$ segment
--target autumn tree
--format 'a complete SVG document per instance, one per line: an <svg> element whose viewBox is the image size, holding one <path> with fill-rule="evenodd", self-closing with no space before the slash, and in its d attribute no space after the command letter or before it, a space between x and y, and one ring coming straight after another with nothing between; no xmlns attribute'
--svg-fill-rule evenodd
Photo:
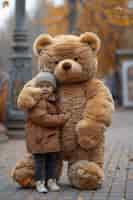
<svg viewBox="0 0 133 200"><path fill-rule="evenodd" d="M101 76L106 73L109 72L113 71L116 67L115 52L117 48L125 47L123 44L123 38L124 40L123 34L125 34L126 27L133 23L132 22L132 17L131 17L133 13L127 9L128 0L117 0L119 1L113 0L108 1L100 0L84 0L82 7L81 11L80 9L81 14L78 19L77 21L77 25L79 32L92 31L98 34L102 41L102 45L101 50L99 54L99 69L98 67L99 73L97 73Z"/></svg>
<svg viewBox="0 0 133 200"><path fill-rule="evenodd" d="M47 29L48 33L54 36L55 35L67 33L70 33L75 32L76 26L77 9L77 5L78 1L76 0L64 0L64 3L60 4L62 5L57 6L53 3L52 2L47 0L46 2L47 10L47 14L46 18L43 18L41 24L48 28Z"/></svg>

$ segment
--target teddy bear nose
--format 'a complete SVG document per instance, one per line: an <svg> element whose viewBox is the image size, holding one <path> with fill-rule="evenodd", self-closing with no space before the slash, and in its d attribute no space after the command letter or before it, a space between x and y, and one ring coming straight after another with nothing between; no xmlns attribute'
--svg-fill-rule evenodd
<svg viewBox="0 0 133 200"><path fill-rule="evenodd" d="M71 67L71 63L67 62L63 63L63 69L66 71L70 69Z"/></svg>

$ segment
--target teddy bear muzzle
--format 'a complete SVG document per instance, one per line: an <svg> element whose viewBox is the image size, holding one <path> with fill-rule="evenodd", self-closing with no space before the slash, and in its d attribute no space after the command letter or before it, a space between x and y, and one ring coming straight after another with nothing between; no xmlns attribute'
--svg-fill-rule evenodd
<svg viewBox="0 0 133 200"><path fill-rule="evenodd" d="M63 70L67 71L71 69L72 65L72 64L68 62L64 62L62 66Z"/></svg>
<svg viewBox="0 0 133 200"><path fill-rule="evenodd" d="M76 81L80 79L82 73L82 69L81 65L77 62L71 59L66 59L61 61L60 61L58 65L56 66L55 71L54 73L57 79L57 80L65 82L72 82Z"/></svg>

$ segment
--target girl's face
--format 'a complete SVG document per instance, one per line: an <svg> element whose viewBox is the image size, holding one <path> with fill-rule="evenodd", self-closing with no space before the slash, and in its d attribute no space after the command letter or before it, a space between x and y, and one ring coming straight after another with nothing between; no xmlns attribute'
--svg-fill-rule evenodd
<svg viewBox="0 0 133 200"><path fill-rule="evenodd" d="M38 87L42 89L44 94L49 94L49 95L53 93L54 89L52 85L53 84L48 83L50 82L43 81L39 83L38 86Z"/></svg>

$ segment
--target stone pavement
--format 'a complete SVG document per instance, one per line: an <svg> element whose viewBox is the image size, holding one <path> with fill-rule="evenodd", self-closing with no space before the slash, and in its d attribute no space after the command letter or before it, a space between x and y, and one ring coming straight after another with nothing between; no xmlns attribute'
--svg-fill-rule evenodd
<svg viewBox="0 0 133 200"><path fill-rule="evenodd" d="M106 134L106 142L105 165L104 167L105 171L105 181L101 189L94 191L80 191L70 187L67 179L66 174L67 163L64 164L64 171L60 181L62 188L60 192L44 194L39 194L35 191L30 189L22 189L11 180L10 175L10 169L14 166L15 162L23 156L25 149L24 141L22 140L11 139L7 142L3 144L0 144L0 200L62 200L133 200L133 110L119 110L114 114L112 127L108 131Z"/></svg>

